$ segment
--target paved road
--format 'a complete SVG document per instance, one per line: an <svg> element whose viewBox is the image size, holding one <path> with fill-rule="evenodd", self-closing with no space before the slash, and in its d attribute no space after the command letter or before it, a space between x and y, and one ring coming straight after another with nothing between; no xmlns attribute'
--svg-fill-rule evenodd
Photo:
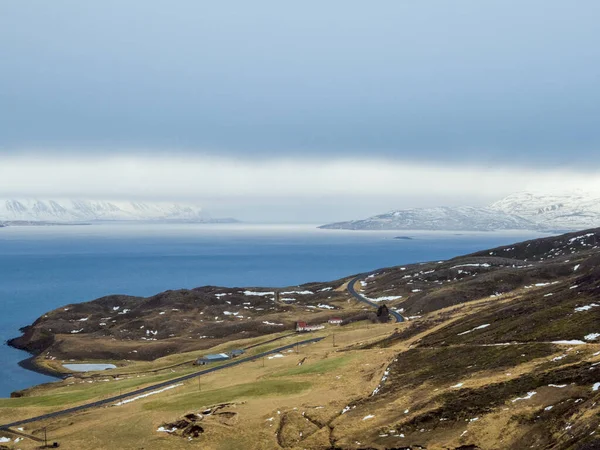
<svg viewBox="0 0 600 450"><path fill-rule="evenodd" d="M363 274L359 275L352 279L348 284L347 288L350 294L354 297L359 301L369 305L377 309L380 305L368 299L360 294L355 290L354 285L362 279L375 272L370 272ZM390 307L389 312L396 320L396 322L403 322L406 320L399 312L393 311Z"/></svg>
<svg viewBox="0 0 600 450"><path fill-rule="evenodd" d="M19 426L30 423L60 416L100 406L111 404L130 397L137 396L141 394L156 390L191 379L206 374L218 371L247 362L256 360L268 355L290 349L298 345L308 344L320 341L325 337L320 337L301 341L255 355L242 358L238 358L220 366L214 367L173 379L109 398L74 407L18 421L0 426L0 430Z"/></svg>

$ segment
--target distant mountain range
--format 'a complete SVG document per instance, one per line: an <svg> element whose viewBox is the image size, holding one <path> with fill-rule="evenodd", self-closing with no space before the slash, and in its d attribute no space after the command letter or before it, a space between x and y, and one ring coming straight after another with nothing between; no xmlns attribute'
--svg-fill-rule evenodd
<svg viewBox="0 0 600 450"><path fill-rule="evenodd" d="M546 195L525 192L513 194L492 204L491 208L508 214L517 215L545 227L556 229L573 230L579 229L592 228L600 226L600 197L590 194L579 192L557 195Z"/></svg>
<svg viewBox="0 0 600 450"><path fill-rule="evenodd" d="M210 223L221 222L235 222L235 219L213 219L198 206L188 204L123 201L109 201L69 199L65 200L43 199L0 199L0 222L11 223L79 223L101 221L161 221Z"/></svg>
<svg viewBox="0 0 600 450"><path fill-rule="evenodd" d="M375 230L444 230L467 231L520 230L535 230L546 231L586 229L600 226L600 197L579 192L559 195L546 195L524 192L511 195L486 207L441 207L398 210L364 219L329 224L319 227L326 229Z"/></svg>

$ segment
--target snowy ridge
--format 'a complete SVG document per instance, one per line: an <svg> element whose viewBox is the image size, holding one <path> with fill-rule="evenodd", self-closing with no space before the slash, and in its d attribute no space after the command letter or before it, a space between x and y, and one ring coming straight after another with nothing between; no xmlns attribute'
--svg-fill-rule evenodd
<svg viewBox="0 0 600 450"><path fill-rule="evenodd" d="M385 214L375 216L362 220L335 223L321 226L320 228L329 229L378 230L445 230L468 231L489 231L501 229L531 230L539 227L531 221L521 217L488 208L468 207L437 207L435 208L422 208L393 211Z"/></svg>
<svg viewBox="0 0 600 450"><path fill-rule="evenodd" d="M600 196L578 192L555 195L548 195L523 192L510 195L488 207L441 207L398 210L360 220L355 220L324 225L319 228L332 229L371 230L410 230L471 231L514 230L566 231L600 227Z"/></svg>
<svg viewBox="0 0 600 450"><path fill-rule="evenodd" d="M126 201L110 201L69 199L65 200L45 199L0 199L0 221L65 222L118 221L175 221L198 222L215 222L201 208L195 205L172 203L157 203Z"/></svg>
<svg viewBox="0 0 600 450"><path fill-rule="evenodd" d="M537 193L527 192L512 194L490 206L494 210L509 214L515 214L549 228L571 230L591 228L600 226L600 197L580 191L554 195L546 195Z"/></svg>

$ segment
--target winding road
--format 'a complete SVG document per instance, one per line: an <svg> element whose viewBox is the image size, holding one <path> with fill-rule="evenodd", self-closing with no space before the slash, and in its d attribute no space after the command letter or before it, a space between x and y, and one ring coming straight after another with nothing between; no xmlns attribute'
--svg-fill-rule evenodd
<svg viewBox="0 0 600 450"><path fill-rule="evenodd" d="M182 376L123 394L58 411L14 422L8 424L0 425L0 430L18 426L47 419L54 418L68 414L96 407L112 404L130 397L136 396L186 381L202 375L215 372L247 362L253 361L264 357L271 354L276 353L302 345L314 343L323 340L324 336L301 341L251 356L240 358L219 366Z"/></svg>
<svg viewBox="0 0 600 450"><path fill-rule="evenodd" d="M371 274L377 271L358 275L354 278L348 283L347 288L348 292L359 301L364 303L375 308L379 308L379 305L360 294L356 291L354 285L362 279ZM389 312L396 320L396 322L404 322L405 318L399 313L389 308Z"/></svg>

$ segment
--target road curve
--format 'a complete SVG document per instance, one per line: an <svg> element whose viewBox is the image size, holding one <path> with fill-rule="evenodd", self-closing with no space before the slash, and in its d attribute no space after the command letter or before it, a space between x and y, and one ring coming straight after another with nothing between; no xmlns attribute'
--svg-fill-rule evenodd
<svg viewBox="0 0 600 450"><path fill-rule="evenodd" d="M348 284L347 287L348 292L359 301L364 303L375 308L379 308L379 305L363 296L356 291L354 285L363 278L375 272L368 272L370 273L361 274L352 279ZM390 307L389 312L396 320L396 322L403 322L406 320L399 312L393 311Z"/></svg>
<svg viewBox="0 0 600 450"><path fill-rule="evenodd" d="M320 341L325 337L320 337L297 342L255 355L243 358L238 358L228 363L215 367L196 372L153 385L109 398L66 409L22 420L7 424L0 425L0 430L19 426L38 421L56 417L100 406L111 404L127 398L159 389L191 379L206 374L218 371L247 362L256 360L268 355L292 348L298 345L308 344Z"/></svg>

